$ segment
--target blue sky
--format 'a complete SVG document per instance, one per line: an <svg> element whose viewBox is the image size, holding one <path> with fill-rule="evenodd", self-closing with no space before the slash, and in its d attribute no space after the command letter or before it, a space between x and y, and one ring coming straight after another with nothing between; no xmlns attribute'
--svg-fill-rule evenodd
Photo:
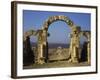
<svg viewBox="0 0 100 80"><path fill-rule="evenodd" d="M90 32L91 21L90 23L91 18L91 14L87 13L80 13L64 12L59 12L43 11L37 11L27 10L23 10L23 26L24 32L29 30L32 29L36 30L41 29L41 28L43 25L43 24L45 21L46 20L51 16L60 15L68 16L74 23L75 24L81 27L82 30L89 30ZM70 29L69 27L65 22L61 21L57 21L53 23L49 26L48 32L50 33L50 37L48 37L48 42L51 43L69 43L70 41L69 35L70 33ZM36 37L31 37L31 41L36 42ZM81 42L83 42L85 39L86 38L81 38Z"/></svg>

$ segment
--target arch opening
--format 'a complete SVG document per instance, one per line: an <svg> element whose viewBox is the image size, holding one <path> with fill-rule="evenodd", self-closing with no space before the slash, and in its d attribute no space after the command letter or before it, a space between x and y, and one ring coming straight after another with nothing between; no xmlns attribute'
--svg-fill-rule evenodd
<svg viewBox="0 0 100 80"><path fill-rule="evenodd" d="M37 41L36 32L34 30L30 30L24 33L23 42L24 46L23 44L23 65L27 66L31 64L35 63L36 53L37 55L37 49L36 51L37 47Z"/></svg>
<svg viewBox="0 0 100 80"><path fill-rule="evenodd" d="M90 63L91 55L90 56L91 50L91 46L90 48L91 42L91 35L90 31L81 31L81 37L85 38L83 43L82 46L80 54L80 60L78 61L82 62L86 62L86 60L89 64ZM81 41L81 40L80 39L80 41Z"/></svg>
<svg viewBox="0 0 100 80"><path fill-rule="evenodd" d="M58 21L55 21L51 24L50 25L48 29L49 37L47 37L48 49L48 58L49 62L52 62L57 60L61 61L62 60L67 60L68 59L70 55L69 52L70 40L69 35L71 32L71 30L65 22L61 20L56 20Z"/></svg>
<svg viewBox="0 0 100 80"><path fill-rule="evenodd" d="M88 47L88 40L85 36L81 36L80 39L80 51L79 58L79 62L83 62L87 61L88 53L87 55L88 51L87 49Z"/></svg>
<svg viewBox="0 0 100 80"><path fill-rule="evenodd" d="M36 44L35 46L34 43L32 41L32 37L28 36L27 35L25 42L24 40L23 51L23 65L27 66L35 62L35 52L33 48L33 45L35 48Z"/></svg>

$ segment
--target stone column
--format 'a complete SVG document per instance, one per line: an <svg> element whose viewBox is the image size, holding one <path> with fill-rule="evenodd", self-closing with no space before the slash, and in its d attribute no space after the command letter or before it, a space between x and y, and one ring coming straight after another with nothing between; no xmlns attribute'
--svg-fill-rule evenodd
<svg viewBox="0 0 100 80"><path fill-rule="evenodd" d="M73 46L73 57L72 62L77 63L79 58L79 48L75 46Z"/></svg>
<svg viewBox="0 0 100 80"><path fill-rule="evenodd" d="M37 62L38 64L42 64L45 63L43 55L43 45L42 44L38 44L38 51Z"/></svg>
<svg viewBox="0 0 100 80"><path fill-rule="evenodd" d="M40 30L38 32L38 40L37 53L37 62L38 64L42 64L45 63L45 60L43 48L44 44L43 46L43 35L42 37L43 32L44 31Z"/></svg>
<svg viewBox="0 0 100 80"><path fill-rule="evenodd" d="M87 48L87 55L88 59L87 57L87 62L90 63L91 59L90 61L91 57L91 50L90 45L90 41L88 41Z"/></svg>
<svg viewBox="0 0 100 80"><path fill-rule="evenodd" d="M72 54L71 52L72 56L71 54L72 62L77 63L79 59L79 51L80 45L79 47L80 43L80 27L75 27L74 29L73 27L72 36L72 41L71 39L72 43L72 52L71 50Z"/></svg>
<svg viewBox="0 0 100 80"><path fill-rule="evenodd" d="M73 43L72 32L70 35L70 42L69 53L70 55L69 62L72 62L73 56L72 52L73 54Z"/></svg>
<svg viewBox="0 0 100 80"><path fill-rule="evenodd" d="M48 62L48 45L47 38L48 36L47 29L43 29L43 53L45 58L45 62Z"/></svg>

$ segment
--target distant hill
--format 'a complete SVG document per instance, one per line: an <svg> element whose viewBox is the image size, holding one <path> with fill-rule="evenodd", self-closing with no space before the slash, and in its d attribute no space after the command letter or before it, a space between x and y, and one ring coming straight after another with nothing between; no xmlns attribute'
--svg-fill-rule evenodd
<svg viewBox="0 0 100 80"><path fill-rule="evenodd" d="M48 47L51 48L55 48L60 47L65 48L69 48L70 44L58 43L48 43ZM31 46L32 46L36 47L37 45L37 43L33 42L31 42ZM80 44L81 49L82 48L82 44Z"/></svg>
<svg viewBox="0 0 100 80"><path fill-rule="evenodd" d="M49 43L48 46L50 48L55 48L60 47L65 48L69 48L69 44L59 43Z"/></svg>
<svg viewBox="0 0 100 80"><path fill-rule="evenodd" d="M48 47L51 48L58 48L56 47L68 48L69 46L69 44L59 43L48 43ZM31 46L32 46L36 47L37 45L37 43L33 42L31 42Z"/></svg>

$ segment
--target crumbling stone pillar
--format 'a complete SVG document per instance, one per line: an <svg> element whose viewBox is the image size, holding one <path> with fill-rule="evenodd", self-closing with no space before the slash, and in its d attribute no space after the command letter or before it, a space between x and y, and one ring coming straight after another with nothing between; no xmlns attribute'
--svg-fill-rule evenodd
<svg viewBox="0 0 100 80"><path fill-rule="evenodd" d="M90 31L83 31L83 35L87 38L87 62L90 63L91 59L91 35Z"/></svg>
<svg viewBox="0 0 100 80"><path fill-rule="evenodd" d="M91 40L90 35L89 33L88 38L87 50L88 54L87 52L88 58L88 63L90 63L91 59Z"/></svg>
<svg viewBox="0 0 100 80"><path fill-rule="evenodd" d="M42 40L43 46L43 51L45 59L46 64L48 61L48 44L47 40L48 34L46 29L43 29L43 35L42 33L43 42Z"/></svg>
<svg viewBox="0 0 100 80"><path fill-rule="evenodd" d="M38 56L37 57L37 61L35 61L39 64L41 64L45 63L43 55L43 45L42 44L38 44L38 50L37 48L38 53L37 51Z"/></svg>
<svg viewBox="0 0 100 80"><path fill-rule="evenodd" d="M42 37L43 31L42 30L38 30L38 36L37 34L38 38L37 53L37 61L35 61L39 64L41 64L45 63L45 60L43 48L44 44L43 46L43 35Z"/></svg>
<svg viewBox="0 0 100 80"><path fill-rule="evenodd" d="M71 34L71 40L70 51L71 57L71 61L77 63L79 59L79 55L80 41L80 33L79 35L80 31L80 27L74 27Z"/></svg>
<svg viewBox="0 0 100 80"><path fill-rule="evenodd" d="M87 47L88 45L87 50L88 54L87 52L88 58L88 63L90 63L90 59L91 57L90 52L91 54L90 47L90 43L89 41Z"/></svg>

